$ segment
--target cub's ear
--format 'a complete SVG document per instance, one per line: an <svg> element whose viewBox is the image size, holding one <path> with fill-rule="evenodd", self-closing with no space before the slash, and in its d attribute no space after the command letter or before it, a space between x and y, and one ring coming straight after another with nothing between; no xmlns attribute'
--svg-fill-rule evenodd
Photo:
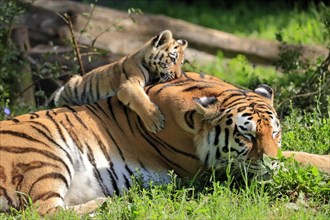
<svg viewBox="0 0 330 220"><path fill-rule="evenodd" d="M164 30L155 37L152 42L153 42L153 46L157 48L158 47L166 44L170 42L171 39L172 41L172 32L168 30Z"/></svg>
<svg viewBox="0 0 330 220"><path fill-rule="evenodd" d="M177 44L178 42L182 47L183 51L186 47L187 49L188 43L189 42L183 39L179 39L181 40L177 40Z"/></svg>
<svg viewBox="0 0 330 220"><path fill-rule="evenodd" d="M272 88L269 86L265 84L261 84L259 85L258 85L256 89L255 88L254 92L268 99L271 105L273 105L274 98L274 94Z"/></svg>

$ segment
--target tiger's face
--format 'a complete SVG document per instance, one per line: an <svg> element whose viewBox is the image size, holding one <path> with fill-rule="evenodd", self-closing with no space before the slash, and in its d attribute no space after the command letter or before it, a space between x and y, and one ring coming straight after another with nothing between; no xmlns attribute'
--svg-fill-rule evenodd
<svg viewBox="0 0 330 220"><path fill-rule="evenodd" d="M173 39L171 31L165 30L155 37L150 41L150 46L149 51L146 52L144 59L144 63L147 65L148 69L153 75L157 75L156 78L159 79L159 82L166 82L176 78L180 77L182 73L181 71L181 67L184 61L184 51L188 45L187 41L182 39L178 40Z"/></svg>
<svg viewBox="0 0 330 220"><path fill-rule="evenodd" d="M254 92L240 91L236 91L225 99L221 99L221 94L218 98L212 97L205 97L194 99L198 104L197 111L203 115L204 127L200 133L194 138L197 145L197 153L200 159L209 167L214 167L218 170L225 170L230 161L234 171L241 167L247 167L249 172L254 173L258 172L261 167L261 160L264 154L271 157L276 157L278 150L281 146L281 127L275 111L272 105L272 101L273 97L271 88L266 85L260 85Z"/></svg>

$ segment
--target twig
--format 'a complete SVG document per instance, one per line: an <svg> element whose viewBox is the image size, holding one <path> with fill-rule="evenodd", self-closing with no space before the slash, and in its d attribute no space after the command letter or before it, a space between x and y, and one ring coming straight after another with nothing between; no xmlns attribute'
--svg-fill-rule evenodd
<svg viewBox="0 0 330 220"><path fill-rule="evenodd" d="M81 33L86 31L86 29L90 22L94 12L95 8L95 4L91 4L93 5L92 8L91 12L90 13L87 21L84 27L81 31ZM82 34L81 34L78 39L78 43L80 41Z"/></svg>
<svg viewBox="0 0 330 220"><path fill-rule="evenodd" d="M57 15L61 17L68 25L72 41L73 45L73 47L75 51L79 66L80 70L82 75L85 75L85 71L83 65L81 57L80 50L78 45L74 34L73 27L71 20L68 14L65 13L63 17L61 14L57 13Z"/></svg>

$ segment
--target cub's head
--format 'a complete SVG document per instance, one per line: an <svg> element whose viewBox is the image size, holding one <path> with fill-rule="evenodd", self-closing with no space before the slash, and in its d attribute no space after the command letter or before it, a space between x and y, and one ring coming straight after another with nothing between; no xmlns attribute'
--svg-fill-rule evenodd
<svg viewBox="0 0 330 220"><path fill-rule="evenodd" d="M241 167L247 167L249 172L254 173L260 170L261 160L264 154L271 157L276 157L278 150L281 146L281 131L280 124L273 106L273 91L268 85L260 85L252 92L236 89L225 90L217 96L195 98L196 106L196 112L202 115L202 121L200 130L196 135L194 140L197 146L197 156L209 167L214 167L224 171L230 161L234 171Z"/></svg>
<svg viewBox="0 0 330 220"><path fill-rule="evenodd" d="M165 30L160 33L156 36L151 39L147 44L149 48L146 52L144 58L144 64L147 68L151 74L152 74L157 76L152 78L158 78L160 82L166 82L172 79L177 78L181 76L181 66L184 61L184 51L188 44L187 40L177 40L173 39L171 31Z"/></svg>

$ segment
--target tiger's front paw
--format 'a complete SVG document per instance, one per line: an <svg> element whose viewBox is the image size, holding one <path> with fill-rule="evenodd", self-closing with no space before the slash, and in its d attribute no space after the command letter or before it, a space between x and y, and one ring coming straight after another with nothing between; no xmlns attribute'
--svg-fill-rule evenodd
<svg viewBox="0 0 330 220"><path fill-rule="evenodd" d="M165 119L163 115L158 108L158 106L152 103L151 107L152 108L148 109L148 114L145 116L141 116L142 119L146 128L153 133L157 133L158 132L164 128L165 120Z"/></svg>

